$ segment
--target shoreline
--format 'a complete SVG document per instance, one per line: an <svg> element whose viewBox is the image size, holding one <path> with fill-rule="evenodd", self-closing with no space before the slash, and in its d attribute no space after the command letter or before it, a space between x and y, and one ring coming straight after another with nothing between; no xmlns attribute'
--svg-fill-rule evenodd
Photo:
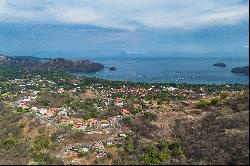
<svg viewBox="0 0 250 166"><path fill-rule="evenodd" d="M137 81L121 80L117 80L105 78L102 78L93 76L79 75L76 73L69 73L75 76L81 77L84 78L94 79L104 81L116 82L120 82L136 84L140 84L157 85L198 85L203 86L207 85L210 86L214 85L218 86L223 85L244 85L249 86L249 83L223 83L219 84L215 83L210 84L208 83L209 84L201 83L183 83L167 82L149 82Z"/></svg>
<svg viewBox="0 0 250 166"><path fill-rule="evenodd" d="M249 82L248 84L238 83L231 83L215 84L216 83L210 84L204 84L200 83L196 84L192 83L172 83L164 82L166 83L152 82L153 83L145 82L136 81L120 80L104 79L105 78L94 77L82 75L78 75L74 73L68 73L78 77L83 78L92 79L96 81L108 82L113 83L111 82L118 83L132 84L145 85L154 85L158 86L169 85L173 86L177 85L184 86L182 85L189 86L233 86L237 85L244 86L249 86Z"/></svg>

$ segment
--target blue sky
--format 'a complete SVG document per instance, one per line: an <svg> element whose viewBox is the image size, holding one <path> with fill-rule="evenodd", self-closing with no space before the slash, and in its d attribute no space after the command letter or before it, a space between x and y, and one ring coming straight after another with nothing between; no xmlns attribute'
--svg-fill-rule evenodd
<svg viewBox="0 0 250 166"><path fill-rule="evenodd" d="M60 53L64 55L77 54L101 55L125 53L130 54L141 54L155 56L154 54L161 55L184 54L189 55L191 54L225 56L230 54L240 56L247 56L249 48L248 28L249 24L249 0L185 0L181 1L169 0L73 0L0 0L0 52L19 55L23 53L35 53L56 55Z"/></svg>

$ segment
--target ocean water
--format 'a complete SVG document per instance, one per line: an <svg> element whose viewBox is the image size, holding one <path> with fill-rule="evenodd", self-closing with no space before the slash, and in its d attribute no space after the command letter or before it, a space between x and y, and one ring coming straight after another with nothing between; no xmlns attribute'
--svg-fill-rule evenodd
<svg viewBox="0 0 250 166"><path fill-rule="evenodd" d="M230 72L233 67L248 65L249 57L249 48L243 47L249 43L247 38L248 26L239 26L242 27L235 32L235 27L228 28L222 27L215 30L204 30L195 32L183 33L175 32L171 33L163 31L159 32L151 31L133 31L135 32L117 30L84 25L54 25L12 24L14 23L6 24L0 23L0 53L12 56L32 56L44 58L56 58L60 57L75 60L84 60L86 59L104 64L107 67L114 66L118 69L112 72L106 68L100 72L94 73L80 73L80 75L103 78L113 80L124 80L144 82L191 83L192 84L213 84L236 83L249 84L249 77L242 74L236 74ZM227 66L223 68L212 66L218 62L224 62Z"/></svg>
<svg viewBox="0 0 250 166"><path fill-rule="evenodd" d="M79 75L102 78L112 80L123 80L140 82L157 83L177 83L200 84L221 84L234 83L249 84L249 77L243 74L236 74L231 72L232 68L240 66L248 65L248 59L238 58L216 58L208 57L210 58L198 57L188 57L180 58L182 57L174 58L171 57L167 58L131 58L93 58L90 60L104 64L106 68L104 70L94 73L80 73ZM218 62L222 62L227 65L225 68L212 66L213 64ZM115 71L111 71L107 68L112 66L115 66L117 70Z"/></svg>

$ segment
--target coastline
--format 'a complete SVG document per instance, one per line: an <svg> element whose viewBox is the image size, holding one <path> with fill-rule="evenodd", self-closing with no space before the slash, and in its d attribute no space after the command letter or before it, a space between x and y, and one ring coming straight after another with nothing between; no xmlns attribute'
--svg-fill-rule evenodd
<svg viewBox="0 0 250 166"><path fill-rule="evenodd" d="M199 87L204 86L208 87L213 86L219 86L217 87L225 86L229 88L229 87L234 86L240 86L249 87L249 84L237 83L233 83L215 84L205 84L199 83L200 84L185 83L179 83L163 82L165 83L153 82L150 83L148 82L130 81L126 80L114 80L106 79L95 77L86 76L82 75L77 75L74 73L68 73L78 77L79 77L83 79L87 79L98 82L107 82L111 84L112 83L124 84L129 85L142 85L159 86L187 86L187 87L191 86L195 86Z"/></svg>
<svg viewBox="0 0 250 166"><path fill-rule="evenodd" d="M241 59L229 58L220 59L216 58L173 58L175 57L167 58L141 58L129 57L127 58L122 58L121 60L116 58L91 59L92 61L97 62L102 64L106 67L115 66L117 71L111 72L105 68L104 70L94 73L82 73L78 74L81 75L106 79L113 80L132 81L137 82L160 83L166 83L164 82L173 83L206 84L230 84L238 83L249 84L249 79L246 75L232 73L231 69L236 67L248 65L248 61L244 58ZM224 68L220 68L213 66L213 64L219 62L219 61L224 62L227 66Z"/></svg>

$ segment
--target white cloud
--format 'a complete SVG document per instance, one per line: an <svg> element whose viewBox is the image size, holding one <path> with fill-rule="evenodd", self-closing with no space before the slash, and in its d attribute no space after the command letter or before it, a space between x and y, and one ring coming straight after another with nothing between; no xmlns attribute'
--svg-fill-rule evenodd
<svg viewBox="0 0 250 166"><path fill-rule="evenodd" d="M235 24L249 20L249 5L248 1L234 0L201 0L203 1L191 0L180 1L172 0L110 0L41 0L0 0L0 22L29 22L62 23L90 24L99 26L132 29L138 28L138 26L142 26L158 28L171 28L192 29L206 26Z"/></svg>

